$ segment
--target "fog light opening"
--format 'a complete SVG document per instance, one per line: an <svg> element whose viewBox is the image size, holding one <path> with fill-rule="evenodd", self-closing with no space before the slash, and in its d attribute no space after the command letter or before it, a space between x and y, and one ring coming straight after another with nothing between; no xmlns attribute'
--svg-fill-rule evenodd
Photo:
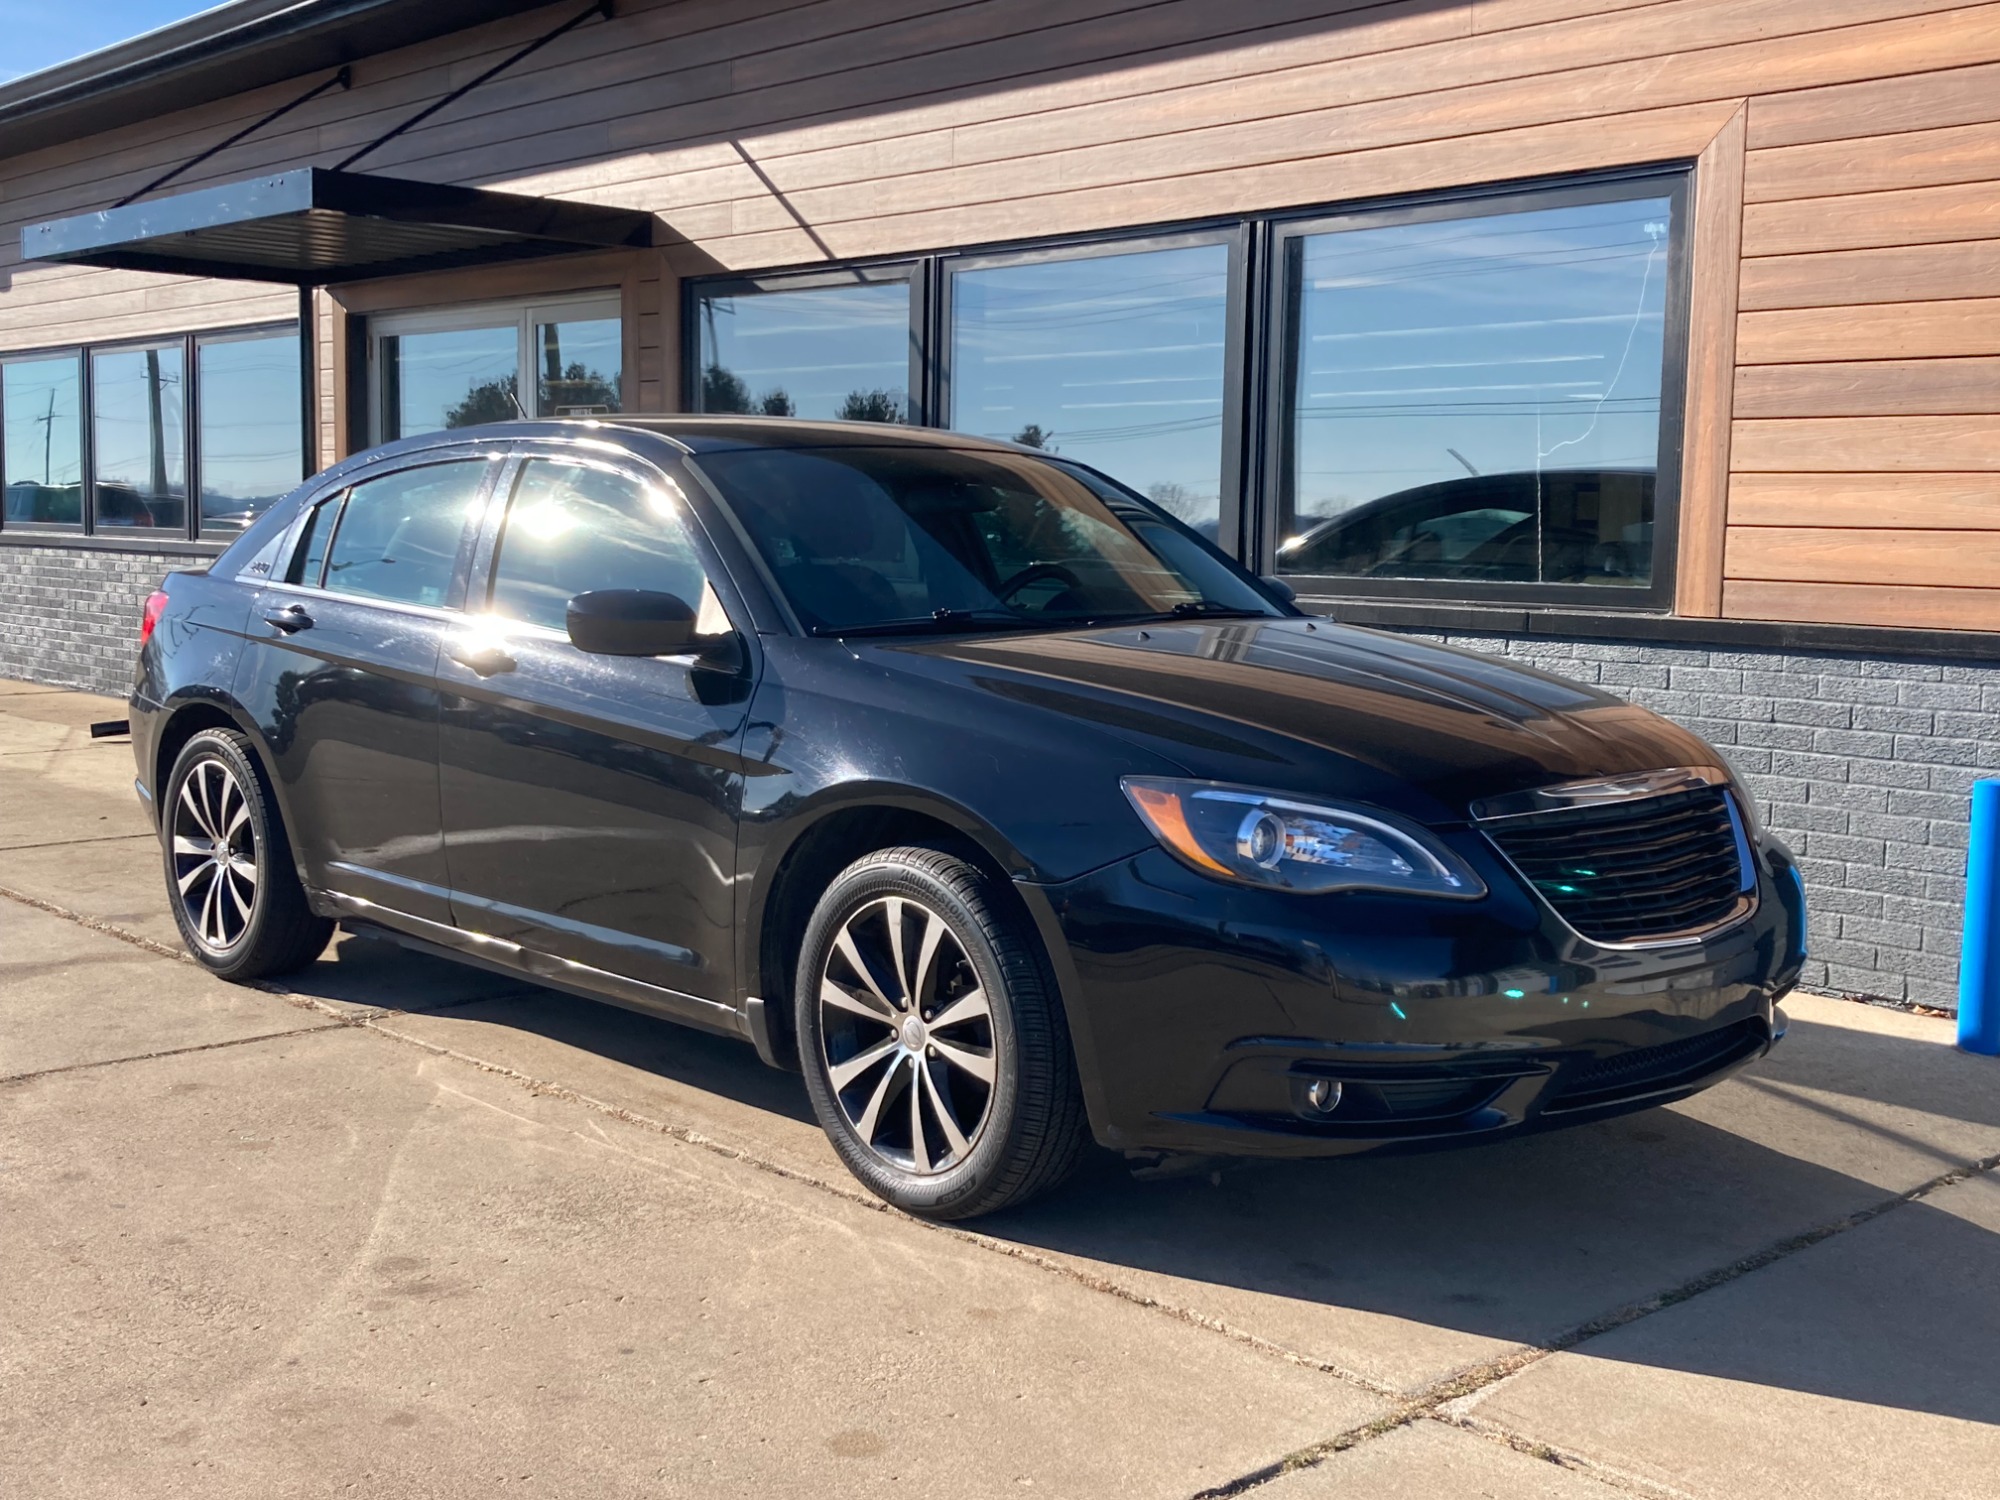
<svg viewBox="0 0 2000 1500"><path fill-rule="evenodd" d="M1315 1078L1306 1084L1302 1092L1303 1103L1306 1110L1319 1115L1329 1115L1339 1108L1343 1094L1343 1085L1339 1080L1328 1078Z"/></svg>

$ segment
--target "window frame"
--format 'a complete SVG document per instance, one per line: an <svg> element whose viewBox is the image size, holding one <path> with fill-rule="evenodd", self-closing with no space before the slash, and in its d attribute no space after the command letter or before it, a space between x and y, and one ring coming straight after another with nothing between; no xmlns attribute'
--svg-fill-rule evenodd
<svg viewBox="0 0 2000 1500"><path fill-rule="evenodd" d="M704 412L698 403L703 389L701 355L701 303L705 297L746 296L904 282L908 286L909 360L906 378L907 425L934 426L928 333L934 277L927 257L904 257L792 271L684 279L682 289L681 352L683 409L693 415L727 415Z"/></svg>
<svg viewBox="0 0 2000 1500"><path fill-rule="evenodd" d="M167 545L178 551L220 552L241 533L200 528L199 491L199 411L201 396L197 349L202 343L261 337L302 339L303 329L296 317L194 330L164 335L0 351L0 365L72 357L79 362L83 511L80 524L6 523L0 513L0 535L26 540L30 537L52 545L81 537L146 549L146 544ZM96 523L97 502L94 355L177 346L183 350L185 421L183 435L188 468L189 496L185 524L179 529L124 527L99 528ZM294 429L300 444L302 468L309 462L306 415L302 404ZM4 478L4 453L0 451L0 478Z"/></svg>
<svg viewBox="0 0 2000 1500"><path fill-rule="evenodd" d="M1653 574L1646 587L1352 578L1346 575L1287 574L1284 581L1308 604L1492 606L1629 615L1673 614L1678 570L1690 348L1693 185L1696 161L1672 158L1602 170L1563 173L1227 215L745 273L682 278L681 411L694 413L700 387L698 309L703 295L785 290L851 282L857 275L908 276L912 290L911 424L944 429L948 398L950 276L959 267L1095 255L1234 236L1231 320L1226 348L1222 507L1216 544L1254 574L1271 575L1280 525L1282 383L1287 332L1282 242L1320 229L1473 216L1482 210L1655 196L1670 198L1660 437L1654 487Z"/></svg>
<svg viewBox="0 0 2000 1500"><path fill-rule="evenodd" d="M1218 546L1233 557L1241 557L1244 466L1240 460L1244 445L1246 406L1241 372L1248 329L1250 225L1246 222L1150 233L1073 239L1015 249L987 250L937 256L936 314L930 360L936 385L930 406L941 429L950 431L955 279L961 273L1220 245L1227 251L1222 362L1222 423L1219 436Z"/></svg>
<svg viewBox="0 0 2000 1500"><path fill-rule="evenodd" d="M504 329L511 324L516 332L517 400L535 368L535 330L541 323L571 321L612 321L620 327L620 374L621 404L628 410L633 385L626 343L627 324L622 289L615 287L541 297L385 312L368 316L366 335L366 402L368 446L414 437L434 437L454 429L427 430L421 433L398 433L396 440L386 438L386 362L381 351L383 339L441 333ZM532 418L540 414L523 399L522 404Z"/></svg>
<svg viewBox="0 0 2000 1500"><path fill-rule="evenodd" d="M8 522L5 518L4 492L6 487L4 443L5 397L4 379L0 379L0 530L12 535L59 539L90 535L94 465L89 347L79 345L8 352L0 356L0 369L19 363L42 363L67 358L73 362L76 374L79 409L78 413L79 519L75 522Z"/></svg>
<svg viewBox="0 0 2000 1500"><path fill-rule="evenodd" d="M297 340L300 325L296 322L202 331L189 335L190 440L189 519L190 534L195 540L228 543L242 531L203 526L201 508L205 462L201 437L202 376L200 365L201 350L212 345L282 339L289 328ZM301 417L296 426L300 475L284 493L290 494L311 477L312 459L308 452L303 410L305 401L302 361L295 347L293 362L301 377Z"/></svg>
<svg viewBox="0 0 2000 1500"><path fill-rule="evenodd" d="M181 355L183 388L181 426L184 497L184 515L179 531L169 533L177 540L195 539L198 535L194 489L195 454L194 449L198 400L193 362L193 335L185 334L151 338L130 339L90 345L85 348L85 393L89 403L86 424L89 430L90 469L85 496L86 534L144 540L146 533L165 529L156 527L102 526L98 514L99 489L97 423L97 361L104 357L177 348Z"/></svg>
<svg viewBox="0 0 2000 1500"><path fill-rule="evenodd" d="M1261 373L1263 420L1255 554L1258 572L1272 573L1282 532L1295 433L1286 402L1300 312L1288 269L1292 244L1326 233L1463 219L1552 207L1665 196L1670 202L1659 429L1654 485L1651 579L1642 588L1556 583L1374 578L1340 574L1287 573L1282 576L1301 599L1600 608L1629 612L1670 612L1675 599L1687 387L1691 170L1684 165L1597 174L1545 184L1514 184L1419 195L1332 212L1318 211L1272 218L1262 308L1266 356Z"/></svg>

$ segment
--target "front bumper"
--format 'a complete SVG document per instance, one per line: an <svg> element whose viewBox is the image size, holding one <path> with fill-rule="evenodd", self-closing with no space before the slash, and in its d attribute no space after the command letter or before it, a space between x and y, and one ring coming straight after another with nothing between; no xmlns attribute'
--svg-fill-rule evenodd
<svg viewBox="0 0 2000 1500"><path fill-rule="evenodd" d="M1794 983L1803 960L1803 909L1788 850L1772 839L1757 851L1759 902L1753 914L1697 943L1658 949L1607 949L1587 942L1519 888L1469 836L1460 850L1475 861L1492 894L1473 903L1359 893L1309 898L1223 885L1153 850L1061 885L1023 885L1058 970L1096 1138L1113 1149L1267 1156L1322 1156L1457 1142L1596 1119L1689 1096L1761 1056L1784 1034L1778 1001ZM1341 1105L1323 1114L1312 1106L1311 1083L1321 1078L1341 1083Z"/></svg>

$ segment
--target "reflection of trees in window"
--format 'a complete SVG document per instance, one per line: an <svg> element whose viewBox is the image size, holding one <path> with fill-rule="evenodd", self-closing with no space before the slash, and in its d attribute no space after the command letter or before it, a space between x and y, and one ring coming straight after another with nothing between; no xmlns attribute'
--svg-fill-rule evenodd
<svg viewBox="0 0 2000 1500"><path fill-rule="evenodd" d="M599 372L592 370L582 361L573 361L562 369L558 375L544 375L542 395L544 414L561 415L567 411L588 410L616 412L622 409L620 383L616 377L608 379Z"/></svg>
<svg viewBox="0 0 2000 1500"><path fill-rule="evenodd" d="M1213 519L1216 507L1215 498L1201 496L1186 485L1173 481L1161 481L1150 485L1147 490L1148 497L1168 513L1183 521L1194 522Z"/></svg>
<svg viewBox="0 0 2000 1500"><path fill-rule="evenodd" d="M844 399L836 415L839 420L887 423L900 423L905 420L902 393L879 389L851 391Z"/></svg>
<svg viewBox="0 0 2000 1500"><path fill-rule="evenodd" d="M1022 445L1054 452L1052 441L1053 434L1047 431L1037 423L1030 422L1013 435L1013 441Z"/></svg>
<svg viewBox="0 0 2000 1500"><path fill-rule="evenodd" d="M708 413L733 414L759 414L776 417L797 416L796 402L782 386L772 388L754 397L747 381L719 363L712 362L703 370L701 410Z"/></svg>
<svg viewBox="0 0 2000 1500"><path fill-rule="evenodd" d="M518 382L516 374L511 373L489 379L471 387L461 401L446 410L443 426L452 429L513 419L523 414L518 397Z"/></svg>

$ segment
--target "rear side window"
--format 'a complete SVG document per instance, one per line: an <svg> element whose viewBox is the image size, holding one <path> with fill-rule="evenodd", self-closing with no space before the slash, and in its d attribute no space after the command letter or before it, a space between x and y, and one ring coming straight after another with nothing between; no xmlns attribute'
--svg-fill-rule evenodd
<svg viewBox="0 0 2000 1500"><path fill-rule="evenodd" d="M438 608L446 604L461 541L486 472L486 460L466 460L406 470L355 486L349 493L327 549L323 588L332 593Z"/></svg>
<svg viewBox="0 0 2000 1500"><path fill-rule="evenodd" d="M286 582L313 587L319 587L324 567L326 552L339 511L342 497L338 496L316 505L308 514L286 577Z"/></svg>
<svg viewBox="0 0 2000 1500"><path fill-rule="evenodd" d="M495 565L490 608L506 618L559 631L565 630L568 600L576 594L599 590L647 590L674 594L695 609L704 634L715 628L706 575L682 517L682 497L663 484L648 484L625 474L562 460L532 459L523 465L512 496Z"/></svg>

